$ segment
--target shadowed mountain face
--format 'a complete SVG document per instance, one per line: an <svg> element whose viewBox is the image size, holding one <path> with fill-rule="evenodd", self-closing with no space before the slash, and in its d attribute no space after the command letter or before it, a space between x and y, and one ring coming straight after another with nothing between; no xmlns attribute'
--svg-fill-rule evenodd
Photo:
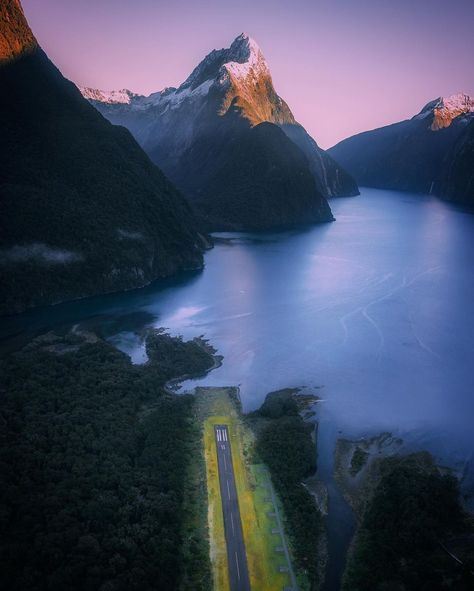
<svg viewBox="0 0 474 591"><path fill-rule="evenodd" d="M448 98L439 98L427 104L418 115L408 120L353 136L339 143L329 150L330 155L344 166L356 179L359 184L386 189L404 190L425 193L432 193L457 201L466 202L467 196L462 193L455 195L455 187L462 185L462 165L451 167L451 161L455 155L455 147L462 136L468 133L466 129L474 119L474 99L459 93ZM443 179L450 170L449 182ZM470 199L474 200L471 187Z"/></svg>
<svg viewBox="0 0 474 591"><path fill-rule="evenodd" d="M446 157L445 161L440 189L440 193L444 198L467 205L474 208L474 120L472 120L462 133Z"/></svg>
<svg viewBox="0 0 474 591"><path fill-rule="evenodd" d="M190 198L200 212L204 214L211 228L266 228L302 222L327 221L333 218L325 197L358 194L358 189L352 178L326 154L295 120L288 106L275 92L268 66L258 45L246 35L241 35L226 49L212 51L195 69L179 88L169 88L146 97L134 94L127 90L107 92L86 88L81 89L84 96L113 123L124 125L131 131L150 156ZM253 164L244 153L250 145L254 156ZM266 131L255 131L263 124Z"/></svg>
<svg viewBox="0 0 474 591"><path fill-rule="evenodd" d="M20 311L27 307L95 294L141 286L154 279L183 269L202 265L202 248L193 213L181 195L149 159L127 130L113 126L83 99L76 87L65 79L36 44L18 2L10 0L2 3L0 14L0 129L1 145L0 190L2 211L0 229L1 313Z"/></svg>

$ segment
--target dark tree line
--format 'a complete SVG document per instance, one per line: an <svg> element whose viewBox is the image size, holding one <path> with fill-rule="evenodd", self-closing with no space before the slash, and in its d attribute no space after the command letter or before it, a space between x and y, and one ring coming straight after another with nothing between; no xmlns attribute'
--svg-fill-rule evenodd
<svg viewBox="0 0 474 591"><path fill-rule="evenodd" d="M261 408L256 414L267 419L263 427L257 430L256 451L269 468L275 488L282 502L296 566L307 574L312 588L316 587L322 576L318 567L318 545L323 526L322 517L311 495L302 483L305 478L313 474L316 469L316 452L315 445L311 437L313 426L305 423L298 413L298 407L292 395L285 392L270 393Z"/></svg>
<svg viewBox="0 0 474 591"><path fill-rule="evenodd" d="M474 553L472 547L472 531L460 506L457 480L450 475L440 473L428 454L415 454L411 456L384 459L382 466L382 476L368 505L355 541L354 550L348 561L343 587L345 591L439 591L444 590L467 591L474 588L474 578L469 574L469 570L474 570ZM464 567L460 566L440 545L461 539L470 532L470 550Z"/></svg>
<svg viewBox="0 0 474 591"><path fill-rule="evenodd" d="M213 360L194 343L187 344L162 336L171 340L163 367L153 362L146 366L133 366L125 355L103 342L84 345L74 352L62 355L36 349L14 355L2 362L2 389L0 397L0 557L1 587L10 591L69 590L127 591L134 589L142 591L179 589L183 568L182 540L183 532L183 500L190 441L193 437L191 419L192 397L171 397L163 394L163 382L173 375L173 343L177 344L180 373L183 348L188 348L193 361L186 369L190 372L208 367ZM204 557L202 569L208 568Z"/></svg>

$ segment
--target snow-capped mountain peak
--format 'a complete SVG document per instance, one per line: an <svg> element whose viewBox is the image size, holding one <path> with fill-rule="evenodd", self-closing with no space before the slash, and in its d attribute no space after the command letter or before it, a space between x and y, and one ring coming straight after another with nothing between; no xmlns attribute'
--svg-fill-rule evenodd
<svg viewBox="0 0 474 591"><path fill-rule="evenodd" d="M84 97L97 105L101 103L110 108L126 108L142 113L152 108L156 115L185 107L194 115L212 101L218 115L225 115L231 107L240 109L240 115L248 120L253 125L266 121L282 124L286 123L295 124L294 118L285 102L278 96L273 86L270 70L259 46L247 33L241 33L228 48L213 50L197 65L185 81L177 88L169 88L153 93L147 97L136 94L126 89L118 91L103 91L86 87L79 88Z"/></svg>
<svg viewBox="0 0 474 591"><path fill-rule="evenodd" d="M180 87L180 89L189 88L193 89L200 85L207 80L212 80L221 85L230 77L235 81L246 79L251 73L254 78L263 75L269 76L270 72L262 52L256 42L247 33L242 33L233 42L229 48L211 51L198 65Z"/></svg>
<svg viewBox="0 0 474 591"><path fill-rule="evenodd" d="M238 80L246 79L250 74L255 78L262 76L269 76L270 72L267 63L261 50L257 43L250 37L246 34L242 32L233 42L229 49L226 57L227 59L223 66L231 76Z"/></svg>
<svg viewBox="0 0 474 591"><path fill-rule="evenodd" d="M450 126L454 119L462 115L474 114L474 98L464 93L458 93L445 97L440 97L428 103L415 118L425 118L432 115L433 119L431 125L431 130L436 131Z"/></svg>
<svg viewBox="0 0 474 591"><path fill-rule="evenodd" d="M167 88L159 92L154 93L147 97L134 93L127 89L107 91L86 87L78 87L82 94L87 100L112 105L131 105L139 109L152 105L164 107L168 102L172 109L177 103L206 95L213 84L220 88L227 88L230 84L238 87L243 93L247 82L253 88L258 79L272 79L267 63L259 46L248 34L243 33L236 37L229 48L211 51L199 64L185 81L177 88Z"/></svg>
<svg viewBox="0 0 474 591"><path fill-rule="evenodd" d="M235 61L242 64L248 62L256 63L260 60L265 61L263 54L257 42L246 33L242 33L233 41L227 52L227 58L229 62Z"/></svg>

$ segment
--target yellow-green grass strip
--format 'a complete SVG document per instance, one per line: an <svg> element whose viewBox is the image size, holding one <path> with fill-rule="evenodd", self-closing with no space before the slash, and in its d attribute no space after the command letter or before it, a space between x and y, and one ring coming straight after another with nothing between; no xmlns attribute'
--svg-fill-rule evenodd
<svg viewBox="0 0 474 591"><path fill-rule="evenodd" d="M213 425L218 423L218 417L211 417L204 423L204 448L206 464L206 471L208 494L208 520L210 540L210 554L213 576L214 591L229 591L228 566L221 497L220 492L217 459L214 431ZM221 422L226 417L220 417Z"/></svg>
<svg viewBox="0 0 474 591"><path fill-rule="evenodd" d="M207 412L216 412L204 420L204 440L209 506L208 514L210 538L211 560L213 569L214 591L229 591L226 548L219 483L214 428L215 424L227 424L230 437L233 464L250 579L252 591L281 591L291 583L287 572L280 572L280 566L288 566L284 554L275 552L275 548L282 545L280 533L271 533L277 526L276 519L268 515L274 511L270 491L263 486L270 478L264 465L252 465L248 462L254 443L254 434L242 421L226 390L218 391L214 389L203 394L209 396Z"/></svg>

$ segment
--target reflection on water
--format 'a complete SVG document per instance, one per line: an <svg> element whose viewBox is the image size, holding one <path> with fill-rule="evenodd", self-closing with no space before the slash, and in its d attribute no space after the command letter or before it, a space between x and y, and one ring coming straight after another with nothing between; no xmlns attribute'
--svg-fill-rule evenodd
<svg viewBox="0 0 474 591"><path fill-rule="evenodd" d="M335 200L331 203L338 221L297 232L253 235L220 234L216 247L206 255L206 269L154 284L144 289L50 307L5 320L2 324L3 348L17 346L32 334L81 321L111 340L139 362L144 359L143 330L150 326L164 326L187 337L204 334L225 358L223 366L205 378L211 384L240 384L244 406L248 411L259 405L267 391L293 385L324 386L324 415L345 432L357 435L373 429L396 430L425 443L427 438L440 454L466 459L474 408L472 355L474 348L474 281L473 216L428 197L365 189L361 197Z"/></svg>
<svg viewBox="0 0 474 591"><path fill-rule="evenodd" d="M360 197L331 201L337 222L300 231L255 236L222 234L215 248L206 255L206 270L123 294L99 297L33 312L5 321L3 334L12 337L3 344L14 347L31 334L65 324L86 320L139 362L143 360L143 328L162 325L188 338L204 334L224 357L224 365L204 378L207 385L240 384L245 410L257 408L268 391L289 386L321 387L326 402L320 406L320 417L334 434L341 430L347 437L382 431L394 431L415 448L430 448L440 461L449 463L465 474L464 485L472 485L472 425L474 414L474 317L472 310L474 299L474 217L434 199L392 192L364 189ZM331 454L333 442L329 436L320 453Z"/></svg>

